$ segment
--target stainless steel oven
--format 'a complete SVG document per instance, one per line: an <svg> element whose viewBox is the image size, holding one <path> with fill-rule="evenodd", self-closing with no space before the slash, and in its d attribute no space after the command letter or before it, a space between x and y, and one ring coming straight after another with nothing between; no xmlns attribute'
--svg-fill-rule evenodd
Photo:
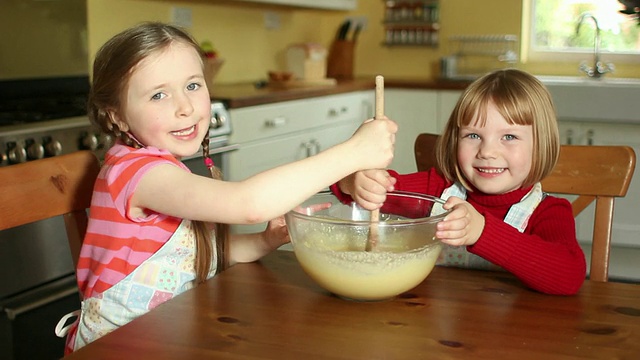
<svg viewBox="0 0 640 360"><path fill-rule="evenodd" d="M231 119L228 111L222 102L212 102L211 109L212 116L209 134L209 157L213 160L215 165L222 171L223 175L228 174L229 164L228 153L239 149L239 144L230 144L229 139L232 129ZM192 172L201 175L210 177L210 172L206 167L201 153L200 152L192 156L182 160Z"/></svg>
<svg viewBox="0 0 640 360"><path fill-rule="evenodd" d="M54 218L6 230L0 232L0 359L50 359L62 357L64 340L55 336L53 330L60 317L80 307L74 268L67 242L62 218ZM91 149L100 154L107 148L109 139L99 137L86 116L86 97L89 87L88 75L40 79L0 81L0 163L2 167L33 160L60 155L81 149Z"/></svg>
<svg viewBox="0 0 640 360"><path fill-rule="evenodd" d="M88 48L86 42L87 21L86 0L70 0L66 1L0 1L0 53L2 57L0 69L0 166L7 166L44 157L56 156L83 148L92 148L99 154L108 147L109 139L97 135L86 116L86 95L89 89ZM79 306L73 263L69 253L62 218L40 222L0 232L0 359L52 359L61 358L64 340L56 337L53 330L60 317Z"/></svg>
<svg viewBox="0 0 640 360"><path fill-rule="evenodd" d="M55 218L30 224L0 232L0 359L50 359L59 358L63 356L64 340L54 334L55 326L60 317L80 307L73 263L69 250L62 219ZM63 104L48 109L40 103L42 99L9 101L10 105L21 104L18 109L8 108L2 95L2 86L7 84L0 81L0 166L10 166L14 164L67 153L81 149L92 149L101 159L112 142L111 138L101 135L90 124L85 114L84 99L62 100ZM231 130L231 120L225 106L219 102L213 102L210 130L210 155L214 162L223 172L228 171L228 153L236 149L238 145L228 143ZM200 153L182 161L195 173L210 176ZM83 104L74 111L68 108L68 104ZM64 115L53 115L53 108L65 108L59 113ZM53 95L45 100L50 104L58 102ZM8 119L9 123L2 124L2 118Z"/></svg>

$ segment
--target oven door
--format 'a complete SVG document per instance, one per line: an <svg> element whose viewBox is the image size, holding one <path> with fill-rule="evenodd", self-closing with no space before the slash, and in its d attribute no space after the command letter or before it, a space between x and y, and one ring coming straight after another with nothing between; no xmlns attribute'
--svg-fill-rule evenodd
<svg viewBox="0 0 640 360"><path fill-rule="evenodd" d="M59 320L65 315L80 308L80 300L75 275L69 275L53 282L22 293L18 295L0 300L0 359L26 360L35 359L58 359L63 357L66 338L60 338L55 335L55 328Z"/></svg>
<svg viewBox="0 0 640 360"><path fill-rule="evenodd" d="M226 140L218 140L210 139L210 146L209 157L213 160L214 164L222 171L222 173L225 180L228 173L229 169L229 162L228 153L239 149L239 144L228 144ZM211 173L204 163L204 160L200 152L197 155L185 158L181 161L194 173L204 176L211 177Z"/></svg>

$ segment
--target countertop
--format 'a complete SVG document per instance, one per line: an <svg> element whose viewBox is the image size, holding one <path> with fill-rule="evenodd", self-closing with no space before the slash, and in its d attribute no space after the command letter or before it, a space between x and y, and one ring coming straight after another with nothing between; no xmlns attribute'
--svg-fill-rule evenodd
<svg viewBox="0 0 640 360"><path fill-rule="evenodd" d="M216 85L211 91L211 100L222 101L230 109L301 99L372 89L375 89L375 81L373 77L339 81L337 85L325 86L312 86L286 89L267 86L258 89L254 83L224 84ZM463 90L470 83L465 81L453 81L426 79L407 80L403 79L385 79L385 88L425 89L440 90Z"/></svg>

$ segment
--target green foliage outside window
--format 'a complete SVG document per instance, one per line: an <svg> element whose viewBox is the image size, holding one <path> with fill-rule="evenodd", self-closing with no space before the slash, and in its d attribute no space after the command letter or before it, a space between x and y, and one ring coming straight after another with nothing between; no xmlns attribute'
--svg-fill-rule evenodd
<svg viewBox="0 0 640 360"><path fill-rule="evenodd" d="M540 51L592 51L594 46L595 31L595 25L592 19L585 19L580 28L576 35L576 27L581 14L588 12L597 18L601 31L601 51L619 53L640 53L640 28L637 21L630 16L618 12L625 7L617 0L534 0L535 11L534 26L535 31L534 40L535 48Z"/></svg>

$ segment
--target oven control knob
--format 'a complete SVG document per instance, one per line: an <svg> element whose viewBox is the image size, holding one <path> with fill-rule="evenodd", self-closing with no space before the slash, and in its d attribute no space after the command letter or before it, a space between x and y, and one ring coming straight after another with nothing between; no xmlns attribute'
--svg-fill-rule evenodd
<svg viewBox="0 0 640 360"><path fill-rule="evenodd" d="M99 148L106 149L110 148L113 145L114 141L112 136L108 134L104 134L104 133L100 135L99 140Z"/></svg>
<svg viewBox="0 0 640 360"><path fill-rule="evenodd" d="M212 129L216 129L222 127L226 122L227 121L225 116L221 114L217 113L214 113L211 118L211 123L210 128Z"/></svg>
<svg viewBox="0 0 640 360"><path fill-rule="evenodd" d="M60 155L62 152L62 145L59 141L51 139L50 137L46 137L44 141L44 145L45 155L51 157Z"/></svg>
<svg viewBox="0 0 640 360"><path fill-rule="evenodd" d="M26 148L27 158L30 160L35 160L43 158L45 154L45 151L43 145L34 141L33 139L30 139L26 140Z"/></svg>
<svg viewBox="0 0 640 360"><path fill-rule="evenodd" d="M10 146L7 152L7 158L8 156L9 163L14 164L22 163L27 161L27 154L25 148L21 145L14 143L15 144L10 144Z"/></svg>
<svg viewBox="0 0 640 360"><path fill-rule="evenodd" d="M86 133L82 136L81 141L81 147L82 149L86 149L94 151L97 150L99 143L97 136L93 134L89 133Z"/></svg>

